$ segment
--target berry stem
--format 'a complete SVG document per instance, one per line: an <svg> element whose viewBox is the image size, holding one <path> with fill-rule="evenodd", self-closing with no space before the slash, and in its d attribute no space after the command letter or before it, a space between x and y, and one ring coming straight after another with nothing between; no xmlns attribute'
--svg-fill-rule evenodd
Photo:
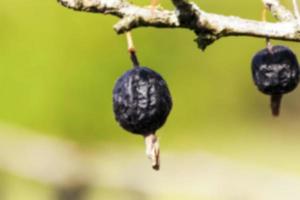
<svg viewBox="0 0 300 200"><path fill-rule="evenodd" d="M160 152L159 141L155 133L151 133L144 136L145 137L146 153L147 157L151 160L153 169L158 171L160 167Z"/></svg>
<svg viewBox="0 0 300 200"><path fill-rule="evenodd" d="M272 53L273 55L273 48L272 50L273 47L270 41L270 38L266 38L266 45L267 49L271 55Z"/></svg>
<svg viewBox="0 0 300 200"><path fill-rule="evenodd" d="M282 97L282 95L280 94L276 95L272 95L271 98L271 108L273 116L275 117L279 116L280 112L280 108Z"/></svg>
<svg viewBox="0 0 300 200"><path fill-rule="evenodd" d="M267 20L267 15L266 17L267 13L267 8L268 7L264 6L261 14L261 18L263 22L266 22ZM270 40L270 38L268 37L266 37L266 43L267 49L268 49L271 54L272 52L272 46Z"/></svg>
<svg viewBox="0 0 300 200"><path fill-rule="evenodd" d="M138 67L140 66L139 63L136 53L136 49L135 49L131 33L129 32L127 32L126 35L127 42L128 48L128 53L129 51L131 62L132 60L133 67Z"/></svg>

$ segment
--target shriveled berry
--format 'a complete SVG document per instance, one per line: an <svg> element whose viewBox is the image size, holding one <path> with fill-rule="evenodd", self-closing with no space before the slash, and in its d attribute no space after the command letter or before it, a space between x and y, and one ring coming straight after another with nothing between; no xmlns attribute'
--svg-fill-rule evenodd
<svg viewBox="0 0 300 200"><path fill-rule="evenodd" d="M153 133L164 124L172 107L172 101L169 90L165 81L158 73L146 67L136 67L133 69L128 71L118 79L113 91L113 106L116 119L123 128L130 132L137 134L145 135Z"/></svg>
<svg viewBox="0 0 300 200"><path fill-rule="evenodd" d="M297 59L294 53L288 48L284 46L272 46L264 49L260 51L253 57L252 64L252 71L253 79L258 89L265 94L271 95L271 106L274 117L275 116L279 115L279 111L281 98L283 94L290 92L296 88L298 84L299 80L299 67Z"/></svg>
<svg viewBox="0 0 300 200"><path fill-rule="evenodd" d="M296 88L298 84L299 80L299 67L297 59L293 52L288 48L284 46L274 46L270 48L271 49L266 48L260 51L253 57L252 64L252 69L253 79L256 85L260 91L266 94L273 95L284 94L289 92Z"/></svg>

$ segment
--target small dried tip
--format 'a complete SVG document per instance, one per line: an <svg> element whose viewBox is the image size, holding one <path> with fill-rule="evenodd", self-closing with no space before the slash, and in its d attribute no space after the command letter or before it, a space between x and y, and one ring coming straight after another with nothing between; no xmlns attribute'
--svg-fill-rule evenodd
<svg viewBox="0 0 300 200"><path fill-rule="evenodd" d="M150 159L152 163L152 167L153 169L158 171L160 167L160 154L159 141L157 137L154 133L152 133L145 136L146 154L149 159Z"/></svg>
<svg viewBox="0 0 300 200"><path fill-rule="evenodd" d="M282 95L272 95L271 98L271 107L272 113L274 117L278 117L280 113L280 107L281 103Z"/></svg>

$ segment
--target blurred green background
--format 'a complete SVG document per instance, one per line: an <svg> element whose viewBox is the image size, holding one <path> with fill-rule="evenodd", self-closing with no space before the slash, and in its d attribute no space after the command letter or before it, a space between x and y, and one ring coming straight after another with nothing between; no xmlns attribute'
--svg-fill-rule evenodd
<svg viewBox="0 0 300 200"><path fill-rule="evenodd" d="M137 151L143 162L148 162L143 156L143 143L141 138L131 135L120 128L114 119L112 108L112 90L116 79L131 67L126 48L125 35L117 35L112 28L117 19L110 16L72 11L61 6L54 0L35 1L31 0L17 0L12 2L8 1L0 1L0 111L0 119L2 123L11 127L32 130L37 134L73 143L85 151L94 150L101 152L108 149L113 152ZM175 153L202 151L249 166L253 166L288 173L296 177L300 176L300 145L299 128L300 104L298 100L300 96L299 88L283 98L281 117L275 119L271 117L268 97L258 92L253 83L250 72L250 63L253 55L265 45L264 40L250 37L233 37L223 38L207 48L205 52L200 51L194 41L195 36L191 31L180 29L165 29L142 28L132 31L141 64L159 72L167 81L173 97L174 106L167 123L158 133L161 140L162 151ZM27 179L3 170L2 181L6 187L3 200L52 199L51 186ZM262 7L261 0L249 1L228 0L224 1L197 0L198 6L207 11L259 20ZM126 190L106 189L94 189L89 199L105 198L110 199L125 199ZM273 44L287 45L299 56L300 48L297 43L273 41ZM172 9L170 1L161 0L161 6ZM149 1L135 0L138 5L147 5ZM284 0L284 4L291 9L291 1ZM26 138L26 133L15 131L19 134ZM4 131L1 135L10 134ZM273 21L270 15L269 20Z"/></svg>

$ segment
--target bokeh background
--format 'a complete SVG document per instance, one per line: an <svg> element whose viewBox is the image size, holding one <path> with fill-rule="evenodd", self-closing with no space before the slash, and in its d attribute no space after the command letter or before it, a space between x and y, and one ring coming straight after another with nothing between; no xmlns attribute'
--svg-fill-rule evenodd
<svg viewBox="0 0 300 200"><path fill-rule="evenodd" d="M113 24L117 22L117 18L96 14L77 12L64 8L54 0L37 1L33 0L17 0L13 1L0 1L0 185L0 200L93 200L98 199L121 200L127 199L146 200L166 200L189 199L218 200L247 200L300 198L300 117L299 88L284 97L281 116L275 119L270 114L268 97L258 92L252 81L250 70L251 57L266 44L263 39L244 37L233 37L223 38L212 45L204 52L199 50L194 40L195 35L188 30L143 28L132 31L141 64L159 72L167 81L173 97L174 107L166 125L158 131L162 150L162 168L160 172L153 172L144 154L144 143L142 138L130 134L121 129L115 121L112 110L112 90L116 79L131 67L126 48L125 36L116 34L112 29ZM248 1L226 0L196 0L201 8L207 11L259 20L262 8L261 0ZM296 54L300 55L300 48L298 43L271 41L275 44L288 45ZM173 9L170 1L162 0L161 5L166 8ZM149 1L135 0L138 5L147 5ZM285 5L291 9L291 1L283 0ZM273 21L269 14L268 19Z"/></svg>

